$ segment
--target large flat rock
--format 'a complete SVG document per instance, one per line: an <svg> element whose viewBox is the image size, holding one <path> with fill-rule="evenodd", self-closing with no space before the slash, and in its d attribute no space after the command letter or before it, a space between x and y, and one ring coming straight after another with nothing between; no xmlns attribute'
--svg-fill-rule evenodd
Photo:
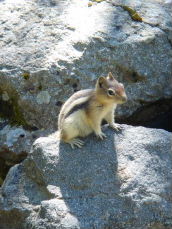
<svg viewBox="0 0 172 229"><path fill-rule="evenodd" d="M0 199L0 216L1 228L20 229L49 229L65 228L72 229L76 228L85 229L92 229L90 228L103 229L168 229L172 228L172 162L171 143L172 135L168 131L122 125L123 129L118 133L105 126L104 131L107 135L107 139L103 141L99 140L93 135L86 138L84 147L81 149L76 149L72 150L69 145L59 142L56 133L48 137L42 137L36 140L28 157L22 163L11 168L2 187Z"/></svg>

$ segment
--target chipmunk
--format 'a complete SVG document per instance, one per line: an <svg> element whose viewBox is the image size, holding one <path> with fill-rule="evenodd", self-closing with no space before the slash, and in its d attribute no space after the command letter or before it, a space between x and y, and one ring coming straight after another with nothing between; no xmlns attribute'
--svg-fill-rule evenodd
<svg viewBox="0 0 172 229"><path fill-rule="evenodd" d="M60 140L70 144L73 149L75 145L80 148L83 146L84 142L77 137L85 137L91 133L94 132L98 138L102 139L107 136L101 131L101 124L103 119L107 121L110 126L111 127L116 130L120 129L118 125L114 121L114 111L116 108L117 104L121 104L127 102L127 97L124 88L123 84L118 82L110 72L106 77L100 76L96 83L95 89L89 89L81 90L73 94L64 104L61 109L58 119L58 127L60 134Z"/></svg>

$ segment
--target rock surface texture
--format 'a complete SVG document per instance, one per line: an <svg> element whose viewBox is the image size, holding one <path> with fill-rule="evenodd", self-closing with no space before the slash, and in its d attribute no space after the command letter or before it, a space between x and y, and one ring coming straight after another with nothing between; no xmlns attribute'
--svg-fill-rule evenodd
<svg viewBox="0 0 172 229"><path fill-rule="evenodd" d="M117 118L125 120L135 114L142 108L154 104L147 113L142 112L145 119L153 114L157 114L172 107L172 20L172 0L133 0L129 1L115 0L98 1L94 0L14 0L0 0L0 129L0 185L2 184L8 170L13 165L20 162L29 154L25 161L11 168L0 192L0 229L65 229L172 229L172 191L171 177L172 173L171 138L170 133L162 130L147 129L139 127L135 128L124 126L124 130L118 134L106 129L108 139L102 142L93 137L86 138L86 144L82 150L71 150L68 145L60 144L55 135L48 137L43 137L57 130L57 116L60 108L64 101L74 92L81 89L94 87L98 76L105 75L110 71L116 74L119 81L123 82L128 96L128 102L117 108ZM136 21L131 14L131 9L136 11L142 20ZM31 153L29 153L33 141L41 136L33 145Z"/></svg>
<svg viewBox="0 0 172 229"><path fill-rule="evenodd" d="M0 185L2 184L5 177L10 167L20 162L25 159L30 150L32 144L35 140L38 137L47 135L48 131L36 130L38 131L27 131L21 127L14 127L16 126L11 127L10 125L6 125L1 129L0 130Z"/></svg>
<svg viewBox="0 0 172 229"><path fill-rule="evenodd" d="M59 142L56 134L46 137L42 137L36 140L30 153L26 160L19 164L11 168L1 189L0 202L0 215L1 229L11 228L12 229L58 229L77 229L93 229L91 228L101 229L172 229L172 165L171 140L172 136L169 132L162 130L158 130L141 127L134 127L123 125L123 129L118 133L105 127L104 131L107 135L107 139L103 141L97 139L93 135L85 139L85 146L81 149L76 149L72 150L69 145Z"/></svg>

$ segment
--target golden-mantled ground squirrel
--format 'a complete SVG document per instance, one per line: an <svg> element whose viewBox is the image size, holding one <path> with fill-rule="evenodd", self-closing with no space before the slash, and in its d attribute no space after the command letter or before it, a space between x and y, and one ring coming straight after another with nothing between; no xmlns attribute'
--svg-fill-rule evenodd
<svg viewBox="0 0 172 229"><path fill-rule="evenodd" d="M107 77L99 77L96 84L95 89L91 89L81 90L73 94L64 104L61 109L58 120L58 126L60 134L60 139L70 144L73 149L74 146L81 147L85 143L76 137L84 137L88 135L93 132L101 139L107 136L101 131L101 124L103 119L106 120L113 129L118 130L119 128L114 121L114 111L117 105L127 102L127 97L124 88L123 84L119 83L113 76L110 72Z"/></svg>

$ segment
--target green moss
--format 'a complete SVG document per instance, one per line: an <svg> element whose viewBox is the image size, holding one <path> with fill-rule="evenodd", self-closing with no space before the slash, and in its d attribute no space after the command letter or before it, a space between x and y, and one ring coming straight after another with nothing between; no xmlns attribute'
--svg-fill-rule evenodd
<svg viewBox="0 0 172 229"><path fill-rule="evenodd" d="M126 12L127 10L130 16L133 20L142 22L143 19L142 18L137 12L137 11L128 6L125 5L121 5L121 6Z"/></svg>
<svg viewBox="0 0 172 229"><path fill-rule="evenodd" d="M4 101L1 97L1 96L3 93L2 89L0 89L0 108L1 106L0 113L0 117L2 117L4 119L9 120L10 124L13 125L20 126L21 124L24 128L28 128L29 126L24 118L23 114L20 107L19 108L18 101L18 95L16 93L10 93L8 101ZM12 96L10 95L12 94Z"/></svg>
<svg viewBox="0 0 172 229"><path fill-rule="evenodd" d="M100 3L106 0L89 0L88 5L88 7L90 7L95 3Z"/></svg>
<svg viewBox="0 0 172 229"><path fill-rule="evenodd" d="M28 80L30 76L30 73L28 72L23 72L22 77L26 80Z"/></svg>

